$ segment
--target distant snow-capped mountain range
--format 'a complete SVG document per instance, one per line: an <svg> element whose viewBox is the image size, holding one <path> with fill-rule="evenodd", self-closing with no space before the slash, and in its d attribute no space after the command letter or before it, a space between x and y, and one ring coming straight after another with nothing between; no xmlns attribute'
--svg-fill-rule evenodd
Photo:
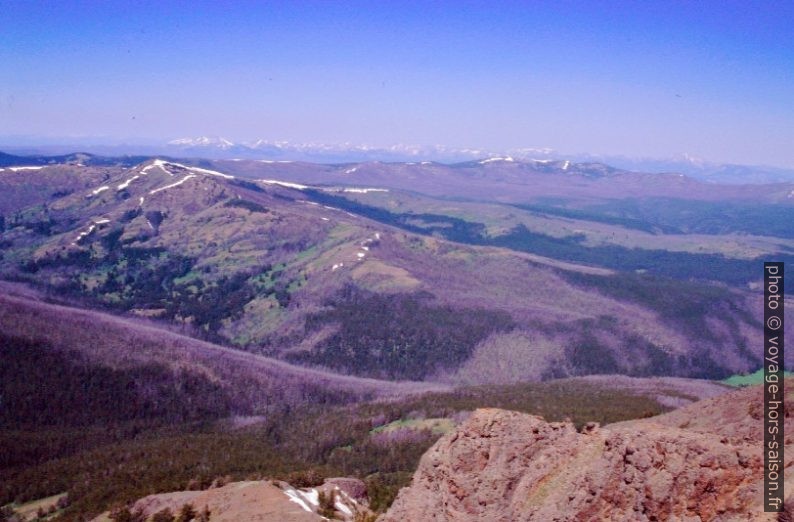
<svg viewBox="0 0 794 522"><path fill-rule="evenodd" d="M241 159L305 161L319 163L353 163L371 161L396 162L412 162L431 161L450 163L485 160L508 157L517 161L561 161L603 163L622 169L640 172L685 174L700 180L723 183L750 184L788 182L794 181L794 169L756 165L743 165L709 162L685 154L671 158L640 158L616 155L572 154L562 153L549 148L519 148L504 150L493 150L481 148L458 148L439 145L425 146L398 144L384 147L350 143L331 144L314 142L300 143L260 139L238 142L219 136L180 137L166 142L142 141L123 143L117 140L84 138L51 138L43 142L33 137L0 138L0 150L20 154L66 154L78 151L110 156L129 155L159 155L215 159Z"/></svg>
<svg viewBox="0 0 794 522"><path fill-rule="evenodd" d="M550 148L522 148L497 151L472 148L455 148L438 145L434 146L419 146L399 144L386 147L380 147L356 144L295 143L284 141L270 141L261 139L236 143L222 137L203 136L195 138L182 138L169 141L166 145L180 153L222 159L286 159L319 162L404 161L422 161L457 162L508 157L517 161L536 160L568 160L578 162L598 162L629 170L643 172L668 172L685 174L701 180L725 183L769 183L794 181L794 169L754 165L726 164L711 162L685 154L672 158L637 158L613 155L571 154L560 153Z"/></svg>
<svg viewBox="0 0 794 522"><path fill-rule="evenodd" d="M231 141L221 137L210 137L202 136L204 137L192 138L182 138L169 141L167 145L182 147L215 147L223 150L231 148L236 145Z"/></svg>
<svg viewBox="0 0 794 522"><path fill-rule="evenodd" d="M372 160L385 161L408 161L429 160L445 162L457 162L492 157L502 154L483 149L461 148L453 148L439 145L433 146L420 146L400 144L384 147L348 143L330 144L312 142L308 143L296 143L285 141L272 141L260 139L235 143L223 137L202 136L194 138L181 138L169 141L166 145L183 151L222 156L227 159L231 157L266 159L275 159L279 156L294 160L353 162ZM541 157L547 160L554 151L550 149L523 149L512 152L518 158Z"/></svg>

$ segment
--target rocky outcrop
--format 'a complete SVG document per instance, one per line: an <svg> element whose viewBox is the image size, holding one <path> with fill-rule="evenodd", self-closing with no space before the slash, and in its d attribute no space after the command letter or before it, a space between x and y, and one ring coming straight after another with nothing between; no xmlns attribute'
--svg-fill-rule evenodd
<svg viewBox="0 0 794 522"><path fill-rule="evenodd" d="M425 521L488 522L551 521L681 521L774 520L773 515L762 513L762 421L759 416L760 388L743 390L700 402L659 417L601 427L591 423L578 431L571 423L549 423L536 416L495 409L479 409L455 431L443 437L423 456L410 488L404 488L381 522ZM788 475L794 451L786 451ZM787 414L787 432L794 434L794 428Z"/></svg>
<svg viewBox="0 0 794 522"><path fill-rule="evenodd" d="M252 481L234 482L218 487L205 490L171 492L151 495L140 499L131 506L131 511L141 513L148 518L166 508L176 515L184 504L191 504L199 513L206 507L210 512L210 521L215 522L319 522L333 516L334 520L352 522L357 516L371 514L366 505L365 485L360 480L343 478L328 479L322 486L311 488L295 488L285 482L273 481ZM104 522L109 520L107 512L93 522ZM363 490L364 492L358 501L353 495ZM327 505L322 505L325 497Z"/></svg>

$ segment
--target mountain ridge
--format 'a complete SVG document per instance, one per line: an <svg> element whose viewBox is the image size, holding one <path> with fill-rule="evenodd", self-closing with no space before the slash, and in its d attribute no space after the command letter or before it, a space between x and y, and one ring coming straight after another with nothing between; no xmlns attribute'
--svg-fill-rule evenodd
<svg viewBox="0 0 794 522"><path fill-rule="evenodd" d="M396 213L354 203L361 198L396 198L397 192L370 192L370 184L309 186L257 176L241 177L229 168L152 159L134 167L48 166L32 172L0 172L0 208L22 204L16 189L29 187L31 177L50 186L5 219L3 274L127 314L149 316L176 324L195 336L307 365L325 367L362 376L396 379L463 379L476 382L547 378L592 373L664 374L717 377L757 369L757 320L751 305L756 296L751 290L688 282L690 271L678 282L634 274L627 275L592 262L578 263L553 257L558 246L580 253L602 252L580 244L583 239L555 239L519 227L492 236L485 225L437 213ZM524 362L517 373L488 365L494 353ZM696 323L706 319L708 340L693 352ZM518 252L505 238L529 239L527 252ZM55 190L65 176L78 184L68 194ZM716 346L728 341L735 349L716 358ZM548 256L532 252L549 244ZM477 167L493 171L499 161ZM709 360L718 374L705 374ZM685 259L706 259L692 254L679 254ZM333 168L343 177L347 169ZM671 302L658 301L669 293ZM686 302L688 314L678 311Z"/></svg>
<svg viewBox="0 0 794 522"><path fill-rule="evenodd" d="M68 145L68 140L62 145L36 146L33 141L29 146L15 145L11 141L1 145L21 155L67 155L76 149L82 149L94 154L114 157L137 156L201 157L218 160L240 159L282 161L303 161L319 163L359 163L369 161L400 162L437 162L449 164L506 157L524 161L549 161L583 163L602 163L627 170L640 172L682 174L710 183L757 184L794 182L794 169L787 167L699 160L685 154L670 158L651 158L598 154L563 154L548 148L521 148L504 151L492 151L480 148L459 148L439 146L426 147L405 145L383 147L347 144L297 143L261 139L239 142L216 136L202 136L193 138L180 138L159 144L119 145L90 143Z"/></svg>

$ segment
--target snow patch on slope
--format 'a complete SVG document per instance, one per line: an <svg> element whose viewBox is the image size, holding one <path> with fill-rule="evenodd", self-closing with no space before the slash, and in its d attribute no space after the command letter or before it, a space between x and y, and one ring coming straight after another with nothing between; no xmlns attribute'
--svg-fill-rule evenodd
<svg viewBox="0 0 794 522"><path fill-rule="evenodd" d="M189 179L197 177L195 174L189 174L180 180L172 184L152 190L148 193L151 195L181 185Z"/></svg>
<svg viewBox="0 0 794 522"><path fill-rule="evenodd" d="M341 512L345 514L347 516L353 516L353 512L352 511L349 507L339 500L337 499L334 504L336 509Z"/></svg>
<svg viewBox="0 0 794 522"><path fill-rule="evenodd" d="M309 189L309 186L296 183L287 182L276 180L261 179L257 181L267 184L276 185L285 187L290 188L301 190Z"/></svg>
<svg viewBox="0 0 794 522"><path fill-rule="evenodd" d="M288 489L283 492L286 494L290 501L294 502L301 506L305 511L312 513L314 512L304 500L301 496L297 490L292 489Z"/></svg>
<svg viewBox="0 0 794 522"><path fill-rule="evenodd" d="M340 192L353 193L359 193L380 192L389 192L389 189L379 188L343 188Z"/></svg>
<svg viewBox="0 0 794 522"><path fill-rule="evenodd" d="M302 495L304 499L305 499L311 504L315 506L319 506L319 492L313 488L308 491L304 491L298 490L298 493Z"/></svg>
<svg viewBox="0 0 794 522"><path fill-rule="evenodd" d="M194 172L215 176L221 177L227 179L234 179L234 176L216 171L197 167L190 167L175 163L173 164L185 168Z"/></svg>
<svg viewBox="0 0 794 522"><path fill-rule="evenodd" d="M87 198L90 198L106 190L109 190L110 186L102 186L98 188L93 190L90 194L86 195Z"/></svg>
<svg viewBox="0 0 794 522"><path fill-rule="evenodd" d="M92 224L84 231L78 234L78 235L72 243L72 245L76 245L79 241L93 232L93 231L96 227L96 225Z"/></svg>
<svg viewBox="0 0 794 522"><path fill-rule="evenodd" d="M44 166L15 166L11 167L7 167L6 169L0 169L1 170L10 170L14 172L24 171L29 170L39 170L44 168Z"/></svg>
<svg viewBox="0 0 794 522"><path fill-rule="evenodd" d="M118 185L117 190L118 191L126 189L130 184L134 180L139 178L139 175L138 175L133 176L133 177Z"/></svg>
<svg viewBox="0 0 794 522"><path fill-rule="evenodd" d="M107 218L100 218L94 220L92 224L87 227L84 231L80 232L72 243L72 245L76 245L79 241L90 234L95 230L98 225L106 224L111 222L111 220Z"/></svg>

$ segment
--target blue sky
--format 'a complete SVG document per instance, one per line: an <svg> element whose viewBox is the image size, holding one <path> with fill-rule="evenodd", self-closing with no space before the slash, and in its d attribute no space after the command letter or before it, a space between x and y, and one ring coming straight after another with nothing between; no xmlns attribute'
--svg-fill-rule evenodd
<svg viewBox="0 0 794 522"><path fill-rule="evenodd" d="M520 147L549 147L566 152L665 157L685 153L717 161L794 166L794 2L464 2L373 1L369 2L77 2L0 0L0 136L93 136L124 140L136 138L159 140L198 135L221 135L233 140L263 139L336 143L444 145L499 150Z"/></svg>

